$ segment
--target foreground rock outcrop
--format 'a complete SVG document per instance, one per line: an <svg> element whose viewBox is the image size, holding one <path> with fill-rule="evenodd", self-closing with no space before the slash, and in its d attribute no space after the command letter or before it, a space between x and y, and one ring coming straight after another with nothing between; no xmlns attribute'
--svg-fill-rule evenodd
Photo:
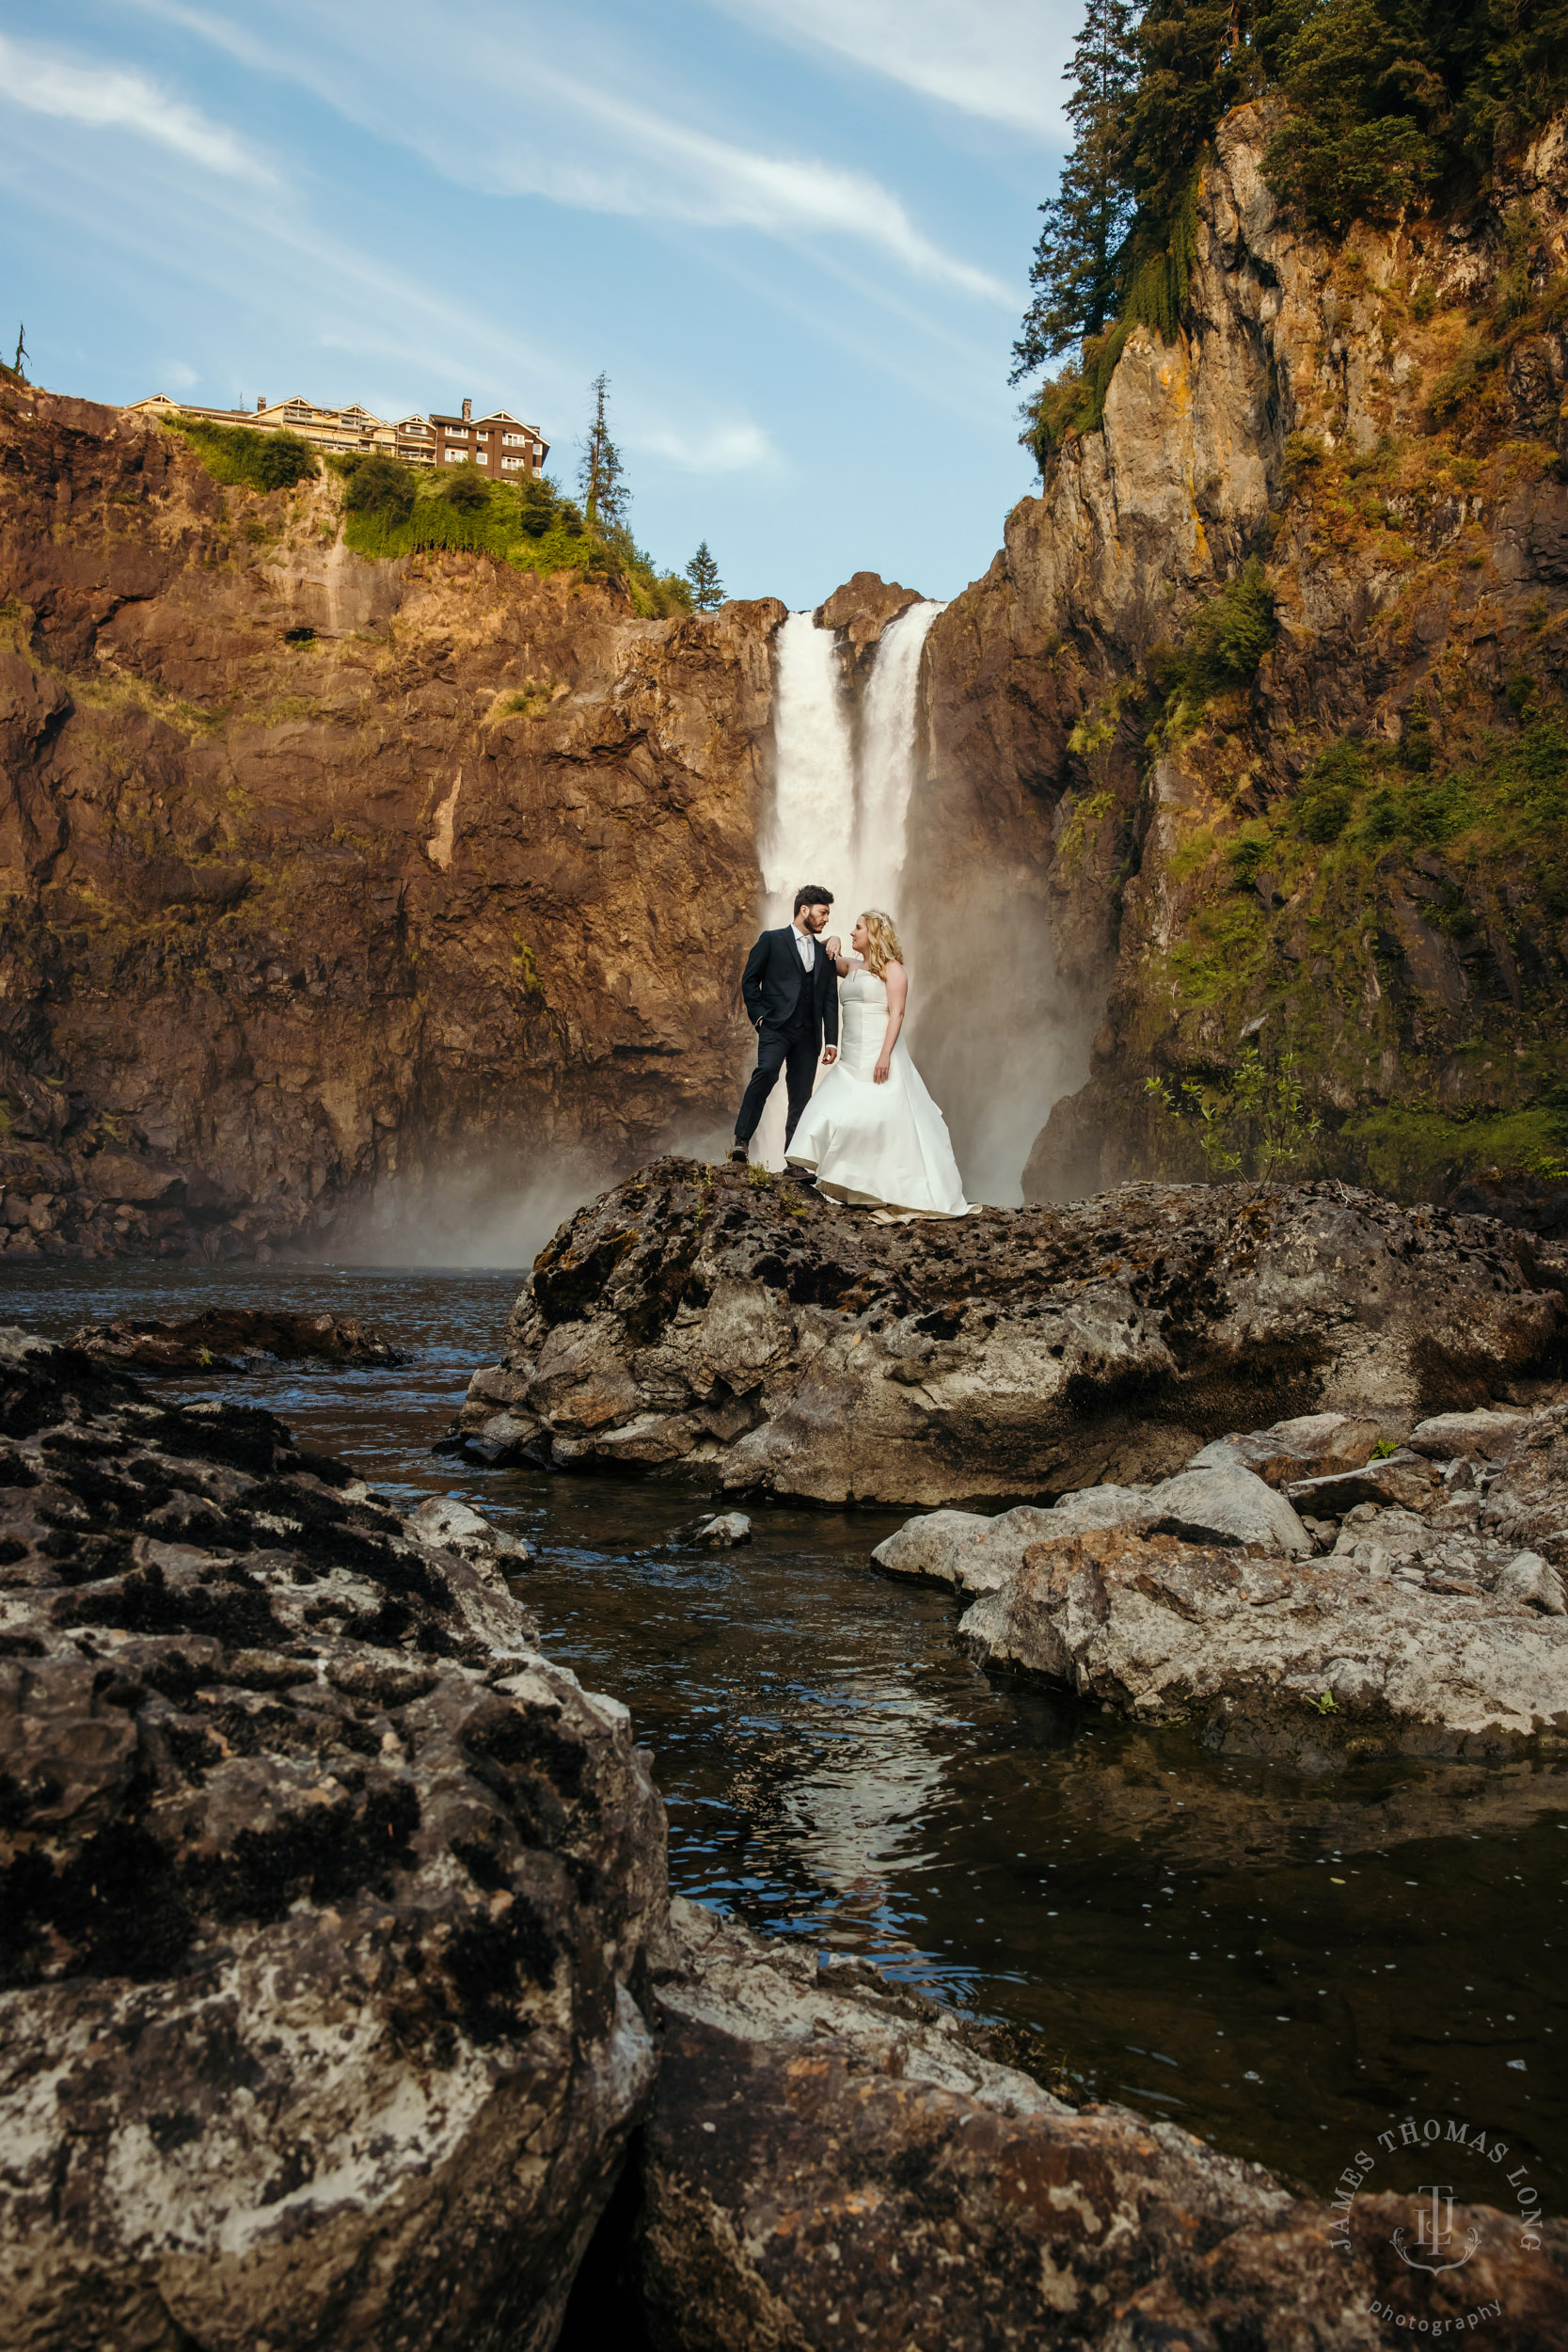
<svg viewBox="0 0 1568 2352"><path fill-rule="evenodd" d="M613 1167L727 1113L748 1031L736 990L760 884L754 847L771 700L771 639L785 608L772 599L689 619L643 620L613 584L522 572L482 554L438 553L371 563L341 543L342 483L332 473L269 496L218 485L183 440L145 417L0 383L0 1248L6 1256L132 1254L228 1258L318 1238L392 1178L483 1201L487 1170L505 1196L562 1161Z"/></svg>
<svg viewBox="0 0 1568 2352"><path fill-rule="evenodd" d="M648 2100L656 2055L644 2006L647 1938L665 1914L663 1812L621 1708L539 1655L531 1620L503 1582L499 1542L475 1513L436 1499L404 1520L339 1464L297 1448L271 1414L237 1406L172 1406L82 1355L0 1333L0 1772L6 1795L0 1920L0 2338L17 2352L146 2352L501 2346L542 2352L554 2341L570 2281Z"/></svg>
<svg viewBox="0 0 1568 2352"><path fill-rule="evenodd" d="M879 1985L870 1972L757 1939L693 1906L677 1902L657 1976L662 2057L642 2154L644 2205L629 2265L657 2352L735 2352L741 2345L828 2350L852 2341L873 2352L997 2352L997 2347L1277 2345L1310 2352L1405 2341L1403 2331L1459 2332L1487 2304L1484 2340L1535 2352L1568 2331L1568 2228L1552 2223L1525 2248L1518 2221L1479 2204L1465 2211L1458 2236L1477 2232L1471 2262L1442 2279L1404 2268L1390 2237L1412 2215L1406 2197L1363 2191L1345 2215L1289 2190L1261 2168L1224 2156L1170 2122L1149 2123L1116 2105L1074 2110L1025 2074L993 2062L950 2014Z"/></svg>
<svg viewBox="0 0 1568 2352"><path fill-rule="evenodd" d="M730 1491L937 1504L974 1497L1052 1496L1108 1480L1154 1480L1180 1470L1203 1441L1278 1415L1336 1409L1396 1438L1425 1414L1530 1395L1566 1362L1568 1271L1551 1247L1486 1220L1397 1206L1330 1184L1286 1188L1131 1186L1067 1208L982 1212L955 1225L876 1226L862 1213L733 1168L667 1159L581 1209L541 1254L512 1318L504 1360L475 1374L454 1440L479 1460L545 1459L559 1467L684 1467Z"/></svg>

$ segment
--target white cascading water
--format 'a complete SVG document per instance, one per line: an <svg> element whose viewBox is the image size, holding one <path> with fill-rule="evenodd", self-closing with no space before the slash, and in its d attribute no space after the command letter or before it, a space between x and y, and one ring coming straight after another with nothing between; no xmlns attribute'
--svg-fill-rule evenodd
<svg viewBox="0 0 1568 2352"><path fill-rule="evenodd" d="M779 635L774 714L775 803L760 845L768 927L790 921L795 890L804 882L822 882L834 893L832 929L846 940L857 915L869 906L898 914L897 893L906 850L906 823L914 773L918 675L924 642L942 605L927 601L908 608L882 631L863 696L859 759L832 631L816 626L810 612L790 613ZM776 1170L784 1166L784 1091L782 1079L770 1100L752 1148L753 1156Z"/></svg>

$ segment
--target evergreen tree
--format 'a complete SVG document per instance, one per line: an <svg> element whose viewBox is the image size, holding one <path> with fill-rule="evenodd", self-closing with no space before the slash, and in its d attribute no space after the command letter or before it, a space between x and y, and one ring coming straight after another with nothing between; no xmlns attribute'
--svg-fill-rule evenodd
<svg viewBox="0 0 1568 2352"><path fill-rule="evenodd" d="M1443 163L1440 135L1449 113L1449 95L1417 10L1381 8L1377 0L1332 0L1313 9L1281 52L1281 81L1294 110L1291 121L1269 144L1265 173L1277 195L1299 203L1315 226L1338 234L1355 218L1390 218L1408 207L1439 175Z"/></svg>
<svg viewBox="0 0 1568 2352"><path fill-rule="evenodd" d="M720 577L718 565L705 539L685 569L685 577L690 585L694 609L700 612L715 610L724 601L725 593Z"/></svg>
<svg viewBox="0 0 1568 2352"><path fill-rule="evenodd" d="M1009 379L1015 384L1085 338L1099 334L1117 312L1124 244L1133 212L1123 155L1138 63L1131 0L1090 0L1066 78L1073 87L1066 109L1075 138L1055 197L1038 207L1045 219L1030 272L1035 294L1014 349L1015 365Z"/></svg>
<svg viewBox="0 0 1568 2352"><path fill-rule="evenodd" d="M590 387L594 398L594 411L588 434L580 443L579 486L584 516L590 528L605 534L624 525L630 496L626 481L621 458L610 433L607 413L608 376L602 372Z"/></svg>
<svg viewBox="0 0 1568 2352"><path fill-rule="evenodd" d="M1252 10L1248 0L1149 0L1136 35L1141 65L1138 88L1130 114L1125 162L1148 250L1164 249L1171 226L1184 208L1194 173L1222 118L1247 94L1253 62L1247 40Z"/></svg>

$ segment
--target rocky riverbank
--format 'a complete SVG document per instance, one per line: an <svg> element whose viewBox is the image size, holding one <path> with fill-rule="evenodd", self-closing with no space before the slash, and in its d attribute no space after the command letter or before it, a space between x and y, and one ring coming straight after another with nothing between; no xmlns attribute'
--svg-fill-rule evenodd
<svg viewBox="0 0 1568 2352"><path fill-rule="evenodd" d="M1142 1722L1187 1722L1212 1749L1273 1756L1307 1769L1329 1769L1349 1755L1496 1756L1568 1749L1568 1628L1561 1569L1568 1565L1568 1402L1536 1410L1452 1413L1418 1423L1404 1447L1379 1454L1372 1423L1329 1413L1211 1444L1185 1472L1151 1487L1104 1486L1069 1496L1051 1510L1022 1507L994 1518L943 1510L911 1521L874 1555L889 1573L935 1579L974 1597L960 1629L982 1660L1033 1671Z"/></svg>
<svg viewBox="0 0 1568 2352"><path fill-rule="evenodd" d="M0 1341L0 1763L5 1775L0 2209L0 2328L24 2352L91 2341L105 2352L385 2350L390 2344L515 2351L646 2341L662 2352L730 2352L739 2344L954 2348L1270 2339L1283 2311L1303 2347L1401 2341L1372 2305L1428 2328L1495 2301L1489 2340L1522 2352L1568 2328L1568 2233L1549 2222L1529 2234L1483 2203L1455 2206L1478 2250L1458 2281L1402 2271L1389 2245L1408 2201L1364 2194L1345 2215L1177 2129L1116 2106L1075 2106L1011 2062L981 2031L865 1969L758 1939L664 1893L662 1810L623 1710L548 1661L511 1585L526 1550L444 1498L401 1518L341 1464L300 1449L275 1417L248 1406L168 1405L117 1369L8 1333Z"/></svg>
<svg viewBox="0 0 1568 2352"><path fill-rule="evenodd" d="M1568 1268L1558 1247L1482 1218L1410 1208L1329 1183L1288 1187L1131 1186L1058 1209L985 1210L958 1223L889 1227L758 1172L666 1158L578 1211L541 1254L515 1311L502 1361L476 1372L453 1442L483 1462L535 1458L564 1468L679 1469L728 1492L933 1504L976 1498L1053 1497L1104 1481L1150 1483L1180 1470L1206 1441L1287 1415L1336 1410L1395 1440L1431 1413L1544 1398L1568 1361Z"/></svg>
<svg viewBox="0 0 1568 2352"><path fill-rule="evenodd" d="M644 2139L642 2211L618 2240L628 2308L646 2323L655 2352L727 2352L756 2344L826 2352L850 2340L879 2352L993 2352L993 2347L1278 2344L1314 2352L1403 2342L1408 2331L1459 2333L1479 2305L1497 2302L1487 2335L1507 2345L1544 2347L1568 2325L1568 2230L1555 2224L1530 2250L1501 2214L1473 2208L1459 2226L1476 2236L1470 2265L1439 2280L1402 2267L1390 2238L1408 2217L1405 2198L1368 2191L1341 2211L1292 2193L1262 2168L1231 2160L1170 2122L1149 2122L1117 2105L1073 2108L1031 2078L986 2055L984 2036L852 1963L819 1966L813 1955L763 1942L679 1901L654 1978L662 2030L658 2077Z"/></svg>

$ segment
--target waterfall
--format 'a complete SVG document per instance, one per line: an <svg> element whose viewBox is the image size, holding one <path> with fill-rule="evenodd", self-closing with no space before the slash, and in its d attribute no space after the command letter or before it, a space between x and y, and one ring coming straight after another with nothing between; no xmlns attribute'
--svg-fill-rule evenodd
<svg viewBox="0 0 1568 2352"><path fill-rule="evenodd" d="M772 927L790 921L794 892L802 882L821 882L835 895L832 928L845 938L863 909L879 905L896 914L914 767L918 675L925 639L942 605L927 601L909 608L883 628L863 696L858 747L832 631L816 627L810 612L790 613L779 634L774 714L775 801L759 846L767 896L765 923ZM780 1080L753 1144L753 1155L774 1168L783 1167L784 1091Z"/></svg>

